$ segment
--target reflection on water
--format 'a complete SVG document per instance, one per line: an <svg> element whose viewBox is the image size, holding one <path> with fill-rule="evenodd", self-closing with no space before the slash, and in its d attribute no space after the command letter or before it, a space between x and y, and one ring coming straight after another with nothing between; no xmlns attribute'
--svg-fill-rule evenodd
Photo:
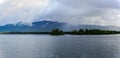
<svg viewBox="0 0 120 58"><path fill-rule="evenodd" d="M42 35L12 35L14 34L10 35L11 34L5 35L6 34L2 35L1 33L0 38L0 58L120 58L120 35L82 35L80 36L76 35L72 35L58 36Z"/></svg>

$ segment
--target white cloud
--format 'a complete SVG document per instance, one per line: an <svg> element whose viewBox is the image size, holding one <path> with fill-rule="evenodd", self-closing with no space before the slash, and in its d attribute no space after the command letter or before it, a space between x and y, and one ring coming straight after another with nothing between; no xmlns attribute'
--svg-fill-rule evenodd
<svg viewBox="0 0 120 58"><path fill-rule="evenodd" d="M4 3L5 1L4 0L0 0L0 4Z"/></svg>
<svg viewBox="0 0 120 58"><path fill-rule="evenodd" d="M120 26L120 22L119 24L120 18L120 4L119 0L4 0L4 3L0 4L0 25L11 23L24 22L29 22L41 20L45 20L60 21L69 23L74 24L83 24L100 25L111 25ZM0 0L1 1L3 0Z"/></svg>
<svg viewBox="0 0 120 58"><path fill-rule="evenodd" d="M50 11L47 15L44 16L44 18L48 17L47 19L55 20L57 21L61 21L73 24L85 24L100 25L111 25L120 26L120 22L119 24L120 19L119 14L120 16L120 2L117 1L119 0L52 0L57 2L57 6L55 8L54 6L54 11Z"/></svg>
<svg viewBox="0 0 120 58"><path fill-rule="evenodd" d="M49 5L49 0L5 0L4 4L0 5L0 10L1 8L0 13L0 24L7 24L11 23L24 22L32 22L33 21L35 16L39 14L42 14L43 10L47 8Z"/></svg>

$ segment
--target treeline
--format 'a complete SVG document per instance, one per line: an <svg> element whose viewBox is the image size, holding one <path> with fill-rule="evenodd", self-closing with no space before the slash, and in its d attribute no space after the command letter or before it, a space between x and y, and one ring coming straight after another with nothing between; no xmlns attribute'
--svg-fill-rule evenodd
<svg viewBox="0 0 120 58"><path fill-rule="evenodd" d="M50 32L0 32L0 34L50 34Z"/></svg>
<svg viewBox="0 0 120 58"><path fill-rule="evenodd" d="M83 29L75 30L67 32L62 32L64 31L57 29L55 29L51 31L50 34L53 35L62 35L66 34L79 35L93 35L106 34L116 34L120 33L120 32L117 31L107 30L94 29Z"/></svg>
<svg viewBox="0 0 120 58"><path fill-rule="evenodd" d="M52 35L64 35L66 33L61 30L57 29L53 29L50 33Z"/></svg>
<svg viewBox="0 0 120 58"><path fill-rule="evenodd" d="M0 32L0 34L44 34L57 35L62 35L66 34L77 35L101 35L104 34L102 35L107 34L120 34L120 32L118 31L107 30L93 29L83 29L75 30L67 32L65 32L59 29L54 29L50 32Z"/></svg>

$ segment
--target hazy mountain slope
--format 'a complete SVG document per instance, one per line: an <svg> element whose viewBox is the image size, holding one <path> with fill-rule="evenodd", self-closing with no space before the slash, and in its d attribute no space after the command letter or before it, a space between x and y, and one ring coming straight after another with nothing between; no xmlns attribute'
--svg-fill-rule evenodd
<svg viewBox="0 0 120 58"><path fill-rule="evenodd" d="M114 26L104 26L90 25L79 25L75 26L77 25L72 25L64 23L57 22L47 21L37 21L39 22L34 22L30 25L26 24L18 23L16 25L12 24L8 24L3 26L0 26L0 32L48 32L52 30L52 29L56 29L56 28L60 29L64 31L70 31L76 29L74 30L83 29L100 29L113 30L119 30L120 32L120 27Z"/></svg>

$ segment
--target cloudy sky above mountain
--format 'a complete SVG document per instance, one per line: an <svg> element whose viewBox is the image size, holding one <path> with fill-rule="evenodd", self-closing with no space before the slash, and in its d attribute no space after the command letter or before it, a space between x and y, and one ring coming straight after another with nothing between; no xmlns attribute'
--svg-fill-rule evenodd
<svg viewBox="0 0 120 58"><path fill-rule="evenodd" d="M94 25L101 25L105 26L108 25L120 26L120 0L0 0L0 25L3 25L11 23L24 22L30 23L34 21L48 20L53 21L57 21L64 22L72 24L82 24L89 25L87 24Z"/></svg>

